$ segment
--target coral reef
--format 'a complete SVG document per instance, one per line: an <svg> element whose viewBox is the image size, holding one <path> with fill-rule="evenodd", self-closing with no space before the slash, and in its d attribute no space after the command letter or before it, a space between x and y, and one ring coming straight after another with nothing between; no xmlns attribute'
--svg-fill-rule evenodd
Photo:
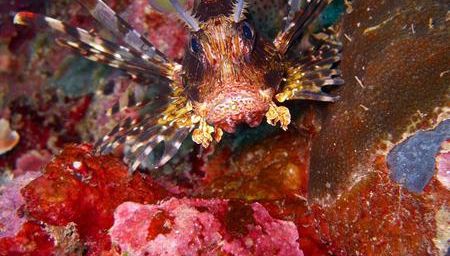
<svg viewBox="0 0 450 256"><path fill-rule="evenodd" d="M18 177L4 187L3 187L1 191L0 202L0 238L15 236L25 222L26 221L19 211L24 204L24 199L20 192L20 190L24 187L30 182L39 176L40 176L40 172L28 172L23 175Z"/></svg>
<svg viewBox="0 0 450 256"><path fill-rule="evenodd" d="M448 16L445 3L432 0L383 2L372 0L354 2L353 11L344 17L345 21L342 27L344 50L341 68L347 84L334 91L342 100L333 105L319 106L323 112L321 125L323 129L314 140L311 155L311 171L309 187L311 199L325 203L332 203L340 193L348 189L356 177L363 177L366 172L374 169L374 157L380 149L387 153L396 144L418 131L433 129L441 120L449 118L448 110L449 80L448 64L450 58L447 53L449 49Z"/></svg>
<svg viewBox="0 0 450 256"><path fill-rule="evenodd" d="M18 234L14 237L8 237L0 239L0 255L38 255L40 256L51 255L55 253L55 249L54 242L49 234L38 224L31 222L27 222L23 224L21 229Z"/></svg>
<svg viewBox="0 0 450 256"><path fill-rule="evenodd" d="M224 200L172 199L159 205L142 205L134 203L125 203L119 206L115 213L115 222L111 230L112 241L120 246L121 251L133 255L227 255L304 255L299 248L297 231L294 223L273 219L261 204L255 203L248 205L243 203Z"/></svg>
<svg viewBox="0 0 450 256"><path fill-rule="evenodd" d="M436 157L436 166L437 172L436 177L441 183L443 185L448 189L450 190L450 140L448 139L442 143L439 154Z"/></svg>
<svg viewBox="0 0 450 256"><path fill-rule="evenodd" d="M166 9L169 7L167 1L156 1L138 0L136 1L132 1L131 5L127 8L126 14L131 14L129 20L132 25L141 31L146 31L149 40L168 57L180 60L184 54L184 50L187 40L187 32L185 27L172 12L168 11L174 9ZM182 1L188 6L192 6L192 1ZM152 7L157 7L157 9L150 8L149 1ZM163 13L159 11L163 9Z"/></svg>
<svg viewBox="0 0 450 256"><path fill-rule="evenodd" d="M13 170L14 176L19 176L25 173L30 171L34 171L38 172L50 161L51 155L48 151L44 150L40 151L35 150L31 150L26 153L18 158L17 157L16 164L16 169Z"/></svg>
<svg viewBox="0 0 450 256"><path fill-rule="evenodd" d="M111 243L107 230L113 225L113 213L116 207L126 201L145 203L154 203L166 196L166 192L149 178L137 173L131 177L128 172L128 168L119 160L111 157L96 157L91 154L92 146L84 145L78 146L67 146L61 154L46 166L42 175L32 181L20 191L24 199L18 196L17 189L3 195L7 197L18 197L13 204L19 206L19 202L24 206L20 207L21 213L31 224L51 230L55 230L55 227L65 227L73 222L85 251L90 255L94 255L111 250ZM14 180L12 189L24 184L22 175ZM11 237L0 239L0 244L11 244ZM21 241L21 233L15 237L17 244ZM45 232L49 236L54 236L53 231ZM55 242L55 246L61 246Z"/></svg>
<svg viewBox="0 0 450 256"><path fill-rule="evenodd" d="M112 128L116 122L139 113L132 109L110 117L106 111L116 103L125 101L131 90L137 99L149 100L166 89L156 80L143 84L105 66L84 60L55 44L53 40L57 35L13 26L11 14L18 10L37 11L106 35L75 1L14 1L0 3L0 154L0 255L322 255L448 255L450 190L449 185L450 145L448 104L449 22L447 9L442 2L433 0L367 1L347 1L335 0L311 28L315 30L333 24L346 11L341 29L344 49L341 65L346 84L330 93L340 96L340 100L332 105L305 101L287 104L292 111L292 124L286 132L268 125L250 129L239 127L235 135L225 135L221 143L204 149L187 140L173 160L158 170L142 170L131 175L119 152L106 156L95 155L91 144ZM112 0L107 2L169 57L178 60L182 58L187 38L185 27L175 16L165 0ZM274 37L282 24L288 1L250 0L249 18L266 37ZM195 1L180 1L191 7Z"/></svg>
<svg viewBox="0 0 450 256"><path fill-rule="evenodd" d="M210 157L204 167L205 175L200 184L197 184L193 193L205 197L218 197L251 200L274 200L289 197L306 197L308 180L307 173L309 165L310 136L300 132L294 131L290 131L264 140L255 144L250 147L240 149L239 154L231 155L232 149L225 147L219 150L214 156Z"/></svg>

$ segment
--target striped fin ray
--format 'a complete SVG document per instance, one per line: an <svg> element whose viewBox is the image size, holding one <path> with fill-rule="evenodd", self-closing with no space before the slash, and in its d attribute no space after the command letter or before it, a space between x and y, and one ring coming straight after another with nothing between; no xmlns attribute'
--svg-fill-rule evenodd
<svg viewBox="0 0 450 256"><path fill-rule="evenodd" d="M88 9L92 16L115 35L123 45L106 40L95 34L79 28L70 26L64 22L41 15L27 12L20 12L16 15L14 20L16 24L26 25L41 29L51 29L67 35L71 39L63 38L56 39L58 43L78 52L88 59L122 69L133 75L134 81L142 81L146 83L160 82L168 85L167 89L172 91L170 97L164 94L169 91L161 92L160 98L155 98L149 101L136 97L134 86L127 87L122 95L117 97L118 101L114 104L109 112L110 116L121 112L127 117L121 121L105 136L96 143L95 152L102 154L107 154L122 146L130 152L125 155L125 160L129 163L132 171L136 170L153 152L158 145L164 146L164 151L161 157L155 161L154 167L162 166L176 154L182 142L195 127L191 104L184 93L183 88L175 76L181 70L180 65L169 60L102 1L98 0L78 0L82 5ZM114 91L114 85L104 89L105 94L111 95Z"/></svg>
<svg viewBox="0 0 450 256"><path fill-rule="evenodd" d="M284 30L286 30L291 23L295 15L300 9L301 0L290 0L288 1L289 7L289 11L285 21L285 25Z"/></svg>
<svg viewBox="0 0 450 256"><path fill-rule="evenodd" d="M305 33L308 27L319 15L331 0L310 0L306 2L304 7L299 8L298 5L299 5L298 1L291 0L291 10L289 14L287 19L288 23L286 25L284 30L275 38L274 43L276 47L281 54L286 54L292 44L301 36Z"/></svg>
<svg viewBox="0 0 450 256"><path fill-rule="evenodd" d="M152 103L156 101L156 99L149 99L142 95L142 91L140 96L137 89L139 85L135 84L131 84L121 95L116 98L114 103L107 111L107 116L113 116L119 113L130 111L138 112L139 110L143 108L147 105Z"/></svg>
<svg viewBox="0 0 450 256"><path fill-rule="evenodd" d="M322 67L327 67L327 65L331 65L341 60L341 46L325 44L320 46L319 48L311 48L301 53L302 57L295 61L297 65L302 67L305 69L314 69L315 66Z"/></svg>
<svg viewBox="0 0 450 256"><path fill-rule="evenodd" d="M160 143L164 143L164 152L153 164L152 168L157 168L162 166L170 160L177 152L185 138L187 137L192 129L191 127L179 127L171 125L168 126L157 124L154 117L150 117L138 122L134 122L130 117L118 125L106 136L103 139L99 140L95 146L97 153L104 154L108 154L112 152L121 145L129 145L129 151L125 157L125 161L129 163L130 171L134 172L142 163L146 162L148 157Z"/></svg>
<svg viewBox="0 0 450 256"><path fill-rule="evenodd" d="M127 67L134 66L130 70L140 70L140 75L148 76L149 75L167 77L171 69L170 65L152 60L145 60L141 58L141 54L135 50L131 49L125 47L101 38L101 37L95 34L79 28L71 26L61 21L52 18L37 14L28 12L19 12L14 19L15 24L25 25L40 29L44 29L48 28L68 35L75 40L70 40L60 39L59 43L79 52L88 59L110 65L111 66L127 70Z"/></svg>
<svg viewBox="0 0 450 256"><path fill-rule="evenodd" d="M107 93L112 96L113 103L111 107L106 111L106 115L110 117L120 113L121 121L107 134L102 138L97 141L94 147L96 152L102 154L108 154L118 147L127 143L135 140L134 138L141 135L145 136L146 133L151 132L158 123L158 119L167 107L167 103L168 97L156 98L146 98L145 87L137 83L126 83L125 87L111 88L115 87L114 82L105 84Z"/></svg>
<svg viewBox="0 0 450 256"><path fill-rule="evenodd" d="M177 152L185 138L189 135L191 129L187 127L182 128L178 128L173 126L157 126L157 129L146 135L148 136L138 138L130 150L130 156L127 160L129 161L130 165L130 171L134 171L147 160L147 159L154 151L159 144L163 143L164 150L161 156L156 159L152 165L153 168L158 168L162 166L168 162Z"/></svg>
<svg viewBox="0 0 450 256"><path fill-rule="evenodd" d="M193 129L185 128L181 128L176 131L172 136L168 137L164 140L164 152L155 165L159 167L164 165L173 158L173 156L177 153L181 146L183 141L184 141L191 131Z"/></svg>
<svg viewBox="0 0 450 256"><path fill-rule="evenodd" d="M301 57L293 62L298 66L289 68L281 90L276 96L276 98L279 102L283 102L287 100L305 99L318 101L333 102L339 98L327 94L322 91L323 87L328 86L334 86L341 85L345 82L341 77L341 71L335 66L341 59L341 47L339 43L330 40L328 41L322 41L322 45L303 52Z"/></svg>
<svg viewBox="0 0 450 256"><path fill-rule="evenodd" d="M89 60L111 66L112 67L124 70L132 74L136 75L142 73L146 71L144 68L137 66L132 63L126 62L122 60L117 58L113 55L106 53L101 52L93 48L86 44L79 41L73 41L62 39L56 39L57 43L61 45L71 49L77 52L84 57Z"/></svg>
<svg viewBox="0 0 450 256"><path fill-rule="evenodd" d="M178 95L173 101L150 114L136 118L129 117L121 122L111 130L111 132L98 141L95 146L97 153L104 154L108 154L112 152L121 145L127 145L129 150L126 150L125 159L129 164L131 171L135 171L143 162L147 163L147 158L159 144L163 143L164 151L161 157L157 159L151 168L157 168L163 165L171 159L176 153L184 140L196 125L190 122L190 110L183 107L186 103L187 99L182 96ZM146 106L144 103L141 108Z"/></svg>
<svg viewBox="0 0 450 256"><path fill-rule="evenodd" d="M87 31L81 28L71 26L64 22L53 18L38 14L29 12L19 12L15 17L15 23L17 24L31 26L38 29L42 29L49 28L68 35L80 41L89 45L97 50L111 54L118 54L122 55L127 58L131 58L136 57L130 53L130 49L120 46L116 45L116 44L101 38L95 34Z"/></svg>
<svg viewBox="0 0 450 256"><path fill-rule="evenodd" d="M143 118L140 121L136 118L129 117L124 120L118 123L109 133L99 140L97 142L94 147L97 153L104 154L108 154L112 152L118 147L122 145L136 141L137 138L141 138L147 136L147 134L154 132L157 128L156 125L157 125L156 121L154 117L149 117Z"/></svg>
<svg viewBox="0 0 450 256"><path fill-rule="evenodd" d="M167 58L159 51L145 38L141 34L135 30L122 18L117 14L107 5L101 0L77 0L80 4L84 6L96 20L100 23L117 37L129 46L137 51L141 52L143 54L142 59L154 59L161 62L168 62Z"/></svg>

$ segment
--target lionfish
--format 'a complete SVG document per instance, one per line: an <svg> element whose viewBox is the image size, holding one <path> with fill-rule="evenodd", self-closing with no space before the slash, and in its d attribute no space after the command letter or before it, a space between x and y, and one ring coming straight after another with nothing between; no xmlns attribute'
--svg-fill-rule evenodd
<svg viewBox="0 0 450 256"><path fill-rule="evenodd" d="M247 123L251 128L260 125L264 118L272 125L280 125L285 131L291 120L289 109L281 104L286 101L303 99L327 102L334 102L337 98L323 92L323 86L343 84L341 74L335 63L340 61L341 46L332 33L321 39L319 45L302 51L294 59L287 53L306 36L308 28L331 0L308 0L301 4L299 0L290 0L284 27L274 40L269 40L260 34L246 16L250 5L244 0L202 0L197 2L192 11L185 10L177 0L169 0L179 18L185 23L190 33L184 57L181 63L169 59L101 0L78 0L90 13L93 17L116 37L119 43L106 40L94 32L71 26L59 20L29 12L18 12L13 20L17 24L52 29L68 35L71 39L56 39L60 44L73 49L88 59L120 69L142 80L151 77L167 80L171 90L166 106L150 114L121 121L111 132L98 141L95 149L102 154L108 154L121 145L129 145L130 154L125 157L132 171L136 170L158 145L163 144L163 153L156 161L155 167L161 167L175 155L185 139L191 135L194 142L206 148L214 141L219 142L224 132L233 133L238 125ZM126 104L115 104L111 110L113 114L128 108L143 108L147 105L130 96Z"/></svg>

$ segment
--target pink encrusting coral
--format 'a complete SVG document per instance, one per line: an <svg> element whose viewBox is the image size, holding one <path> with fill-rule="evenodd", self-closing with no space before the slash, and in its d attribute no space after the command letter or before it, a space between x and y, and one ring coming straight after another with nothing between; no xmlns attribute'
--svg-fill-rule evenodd
<svg viewBox="0 0 450 256"><path fill-rule="evenodd" d="M51 154L46 150L30 150L18 158L17 157L16 163L16 167L14 171L13 172L15 176L19 176L27 172L31 171L35 171L39 172L50 160L51 158Z"/></svg>
<svg viewBox="0 0 450 256"><path fill-rule="evenodd" d="M272 218L264 207L260 203L246 204L236 201L214 199L210 200L196 199L171 199L160 204L146 205L129 202L124 203L116 209L114 217L115 221L110 233L113 242L119 246L123 253L134 255L265 255L303 255L298 243L299 236L296 227L293 223Z"/></svg>
<svg viewBox="0 0 450 256"><path fill-rule="evenodd" d="M15 236L22 226L27 220L19 214L19 209L24 205L25 201L20 192L20 190L37 177L42 174L38 172L28 172L16 178L10 182L4 187L0 191L0 238L9 237Z"/></svg>
<svg viewBox="0 0 450 256"><path fill-rule="evenodd" d="M442 143L441 148L439 153L436 157L437 178L441 183L443 185L448 189L450 190L450 139L448 139Z"/></svg>

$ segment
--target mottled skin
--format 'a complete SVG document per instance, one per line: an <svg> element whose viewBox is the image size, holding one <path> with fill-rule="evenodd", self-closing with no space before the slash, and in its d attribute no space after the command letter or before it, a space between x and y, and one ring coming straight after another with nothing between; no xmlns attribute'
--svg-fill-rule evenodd
<svg viewBox="0 0 450 256"><path fill-rule="evenodd" d="M271 42L266 41L255 32L251 24L246 21L236 23L227 15L221 14L217 16L209 17L202 23L200 31L191 34L191 42L187 50L183 63L183 84L186 89L189 99L193 102L194 110L199 116L203 116L209 124L217 128L221 128L227 132L234 132L237 124L246 123L253 127L259 125L268 109L273 97L278 89L284 73L284 67L282 63L282 59ZM201 49L197 52L193 50L192 44L199 44ZM251 37L246 37L245 33L249 28Z"/></svg>

